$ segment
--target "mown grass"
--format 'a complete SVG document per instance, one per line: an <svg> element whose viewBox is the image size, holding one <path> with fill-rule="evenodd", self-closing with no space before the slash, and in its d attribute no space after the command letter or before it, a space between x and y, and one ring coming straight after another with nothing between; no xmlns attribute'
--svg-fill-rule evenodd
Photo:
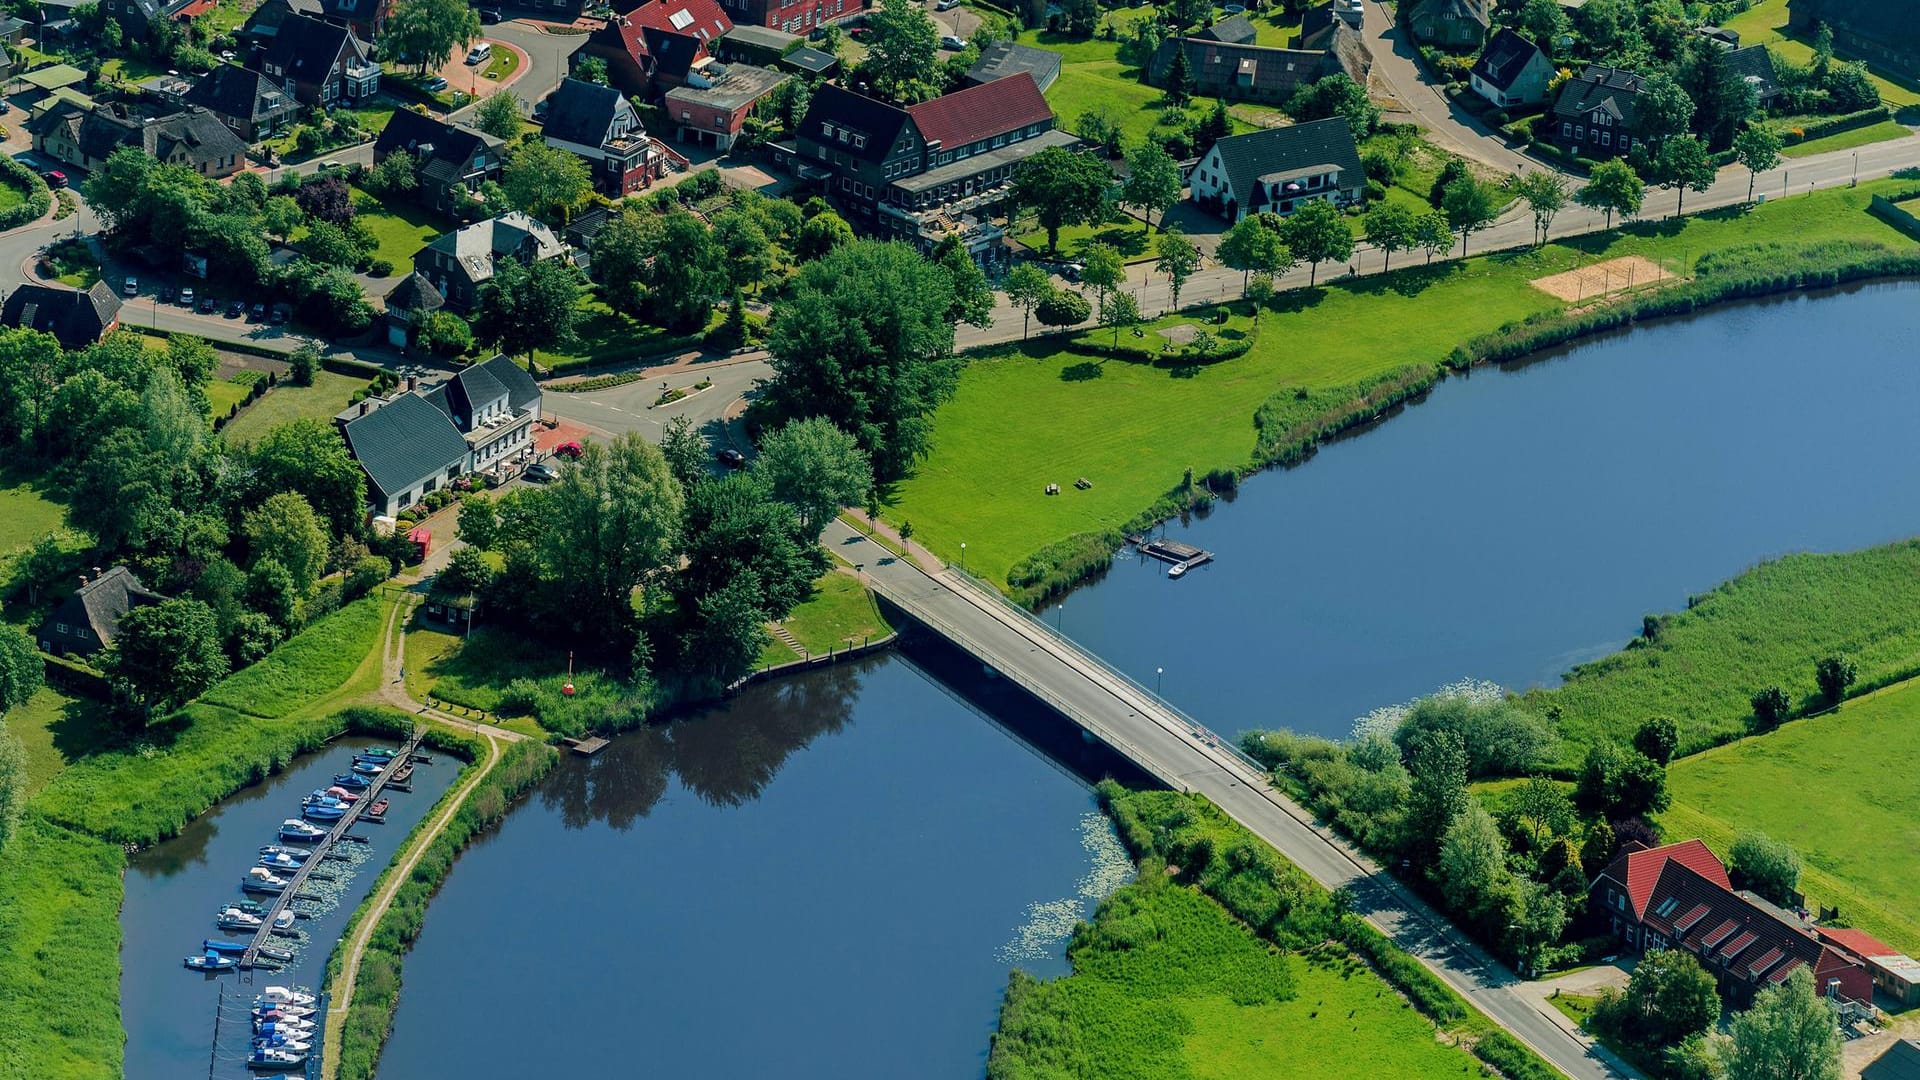
<svg viewBox="0 0 1920 1080"><path fill-rule="evenodd" d="M115 742L118 737L104 706L88 699L69 697L50 687L43 687L22 705L5 713L4 730L20 739L27 753L26 794L29 798L38 793L72 762Z"/></svg>
<svg viewBox="0 0 1920 1080"><path fill-rule="evenodd" d="M243 384L224 379L209 380L205 387L208 403L209 419L224 417L229 409L244 402L252 388L250 384Z"/></svg>
<svg viewBox="0 0 1920 1080"><path fill-rule="evenodd" d="M872 595L858 579L847 573L829 572L816 581L813 595L793 610L782 623L809 652L819 654L880 638L892 633L892 628L881 613Z"/></svg>
<svg viewBox="0 0 1920 1080"><path fill-rule="evenodd" d="M44 479L14 468L0 468L0 554L27 547L38 541L42 536L60 529L64 520L64 507L51 497L49 485Z"/></svg>
<svg viewBox="0 0 1920 1080"><path fill-rule="evenodd" d="M1841 554L1797 554L1767 562L1690 601L1667 620L1656 639L1572 670L1560 687L1531 691L1526 700L1540 711L1552 710L1569 745L1567 765L1571 766L1587 744L1600 739L1627 739L1651 715L1667 715L1680 727L1682 752L1696 752L1746 732L1754 693L1770 685L1780 685L1798 710L1821 705L1814 679L1814 665L1823 655L1842 654L1856 662L1862 686L1909 675L1920 662L1920 629L1911 616L1920 601L1920 540Z"/></svg>
<svg viewBox="0 0 1920 1080"><path fill-rule="evenodd" d="M1663 830L1676 837L1699 835L1724 858L1739 831L1756 830L1791 843L1805 862L1800 886L1812 905L1837 906L1846 921L1909 953L1920 952L1920 780L1908 752L1920 723L1920 682L1908 682L1850 701L1833 713L1786 724L1775 732L1680 760L1671 767L1668 779L1676 805L1660 818Z"/></svg>
<svg viewBox="0 0 1920 1080"><path fill-rule="evenodd" d="M411 269L414 255L435 237L455 227L454 223L438 218L424 208L399 198L386 200L356 188L355 217L366 226L378 244L372 257L390 262L396 275L403 276Z"/></svg>
<svg viewBox="0 0 1920 1080"><path fill-rule="evenodd" d="M464 638L435 629L417 615L408 632L406 647L406 684L409 694L417 699L434 698L490 713L498 711L503 691L515 678L544 679L566 674L566 652L507 630L479 627Z"/></svg>
<svg viewBox="0 0 1920 1080"><path fill-rule="evenodd" d="M367 387L367 380L319 369L312 386L302 387L283 381L237 415L234 420L223 428L223 434L230 445L245 445L273 428L300 418L312 418L330 423L333 416L347 407L354 392Z"/></svg>
<svg viewBox="0 0 1920 1080"><path fill-rule="evenodd" d="M378 597L365 597L314 623L264 659L228 677L203 696L203 702L265 719L279 719L346 682L380 639L389 606Z"/></svg>
<svg viewBox="0 0 1920 1080"><path fill-rule="evenodd" d="M1733 245L1830 239L1912 249L1911 240L1864 212L1869 195L1890 186L1883 183L1771 202L1758 209L1723 211L1677 221L1650 222L1529 251L1501 253L1425 268L1411 254L1396 272L1284 293L1260 324L1252 349L1242 357L1203 367L1165 367L1098 359L1066 352L1057 339L1028 343L970 363L953 398L935 413L932 453L892 494L888 520L911 520L918 540L953 562L965 541L971 568L997 582L1023 557L1072 536L1116 529L1177 486L1189 467L1195 475L1247 466L1255 445L1254 412L1271 397L1294 389L1332 391L1412 365L1434 368L1458 343L1534 313L1565 307L1529 281L1591 262L1633 254L1672 261ZM1250 319L1239 313L1224 327L1204 326L1216 335L1250 332ZM1104 345L1111 335L1088 330L1081 340ZM1157 325L1200 321L1190 313L1161 320ZM1088 492L1070 486L1081 475L1095 482ZM1063 496L1043 495L1048 483L1062 484Z"/></svg>
<svg viewBox="0 0 1920 1080"><path fill-rule="evenodd" d="M118 845L55 826L30 809L0 860L0 1076L49 1080L105 1080L121 1076L124 1038L120 1017L119 912L126 855Z"/></svg>
<svg viewBox="0 0 1920 1080"><path fill-rule="evenodd" d="M1832 151L1851 149L1896 139L1914 137L1914 132L1901 124L1889 120L1883 122L1801 142L1784 148L1782 154L1789 158L1809 156Z"/></svg>
<svg viewBox="0 0 1920 1080"><path fill-rule="evenodd" d="M1724 26L1740 33L1742 45L1766 44L1775 55L1801 65L1812 63L1813 49L1810 42L1788 35L1788 0L1759 0L1748 9L1727 19ZM1885 103L1896 108L1920 105L1920 90L1905 80L1893 80L1882 71L1875 71L1873 80ZM1837 52L1841 59L1856 59L1841 52Z"/></svg>

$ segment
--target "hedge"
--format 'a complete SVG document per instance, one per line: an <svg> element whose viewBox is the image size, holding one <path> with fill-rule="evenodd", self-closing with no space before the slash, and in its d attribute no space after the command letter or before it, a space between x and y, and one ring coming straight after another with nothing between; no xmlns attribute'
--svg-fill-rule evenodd
<svg viewBox="0 0 1920 1080"><path fill-rule="evenodd" d="M1891 118L1891 112L1884 105L1853 113L1826 117L1809 123L1798 123L1781 131L1783 139L1788 145L1792 145L1876 124Z"/></svg>
<svg viewBox="0 0 1920 1080"><path fill-rule="evenodd" d="M29 167L12 158L0 156L0 181L24 189L26 198L22 204L0 213L0 231L8 230L36 221L52 208L53 197L44 180Z"/></svg>

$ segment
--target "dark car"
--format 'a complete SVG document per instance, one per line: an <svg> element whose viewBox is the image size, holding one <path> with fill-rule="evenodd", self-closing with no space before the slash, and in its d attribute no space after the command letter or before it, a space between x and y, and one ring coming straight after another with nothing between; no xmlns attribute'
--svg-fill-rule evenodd
<svg viewBox="0 0 1920 1080"><path fill-rule="evenodd" d="M50 188L58 189L68 186L68 178L64 172L57 170L49 170L42 174L43 179Z"/></svg>
<svg viewBox="0 0 1920 1080"><path fill-rule="evenodd" d="M739 468L744 466L745 462L744 455L737 450L730 448L724 448L717 451L715 456L719 462L731 468Z"/></svg>
<svg viewBox="0 0 1920 1080"><path fill-rule="evenodd" d="M267 314L267 305L263 302L256 302L251 306L250 313L250 317L251 321L265 321Z"/></svg>
<svg viewBox="0 0 1920 1080"><path fill-rule="evenodd" d="M491 8L481 8L478 12L481 22L488 25L496 24L502 21L504 15L500 10Z"/></svg>
<svg viewBox="0 0 1920 1080"><path fill-rule="evenodd" d="M535 463L527 467L523 474L529 482L538 483L548 483L558 479L558 473L553 468L542 463Z"/></svg>
<svg viewBox="0 0 1920 1080"><path fill-rule="evenodd" d="M270 322L275 325L281 325L286 323L290 316L290 306L284 302L273 304L270 314Z"/></svg>
<svg viewBox="0 0 1920 1080"><path fill-rule="evenodd" d="M444 77L436 76L423 82L421 85L423 89L430 93L437 93L448 88L448 82Z"/></svg>
<svg viewBox="0 0 1920 1080"><path fill-rule="evenodd" d="M203 296L199 302L198 311L203 314L213 314L217 312L219 307L219 301L211 295Z"/></svg>
<svg viewBox="0 0 1920 1080"><path fill-rule="evenodd" d="M239 299L234 299L229 302L224 313L225 317L230 318L238 318L244 315L246 310L246 305L244 301Z"/></svg>

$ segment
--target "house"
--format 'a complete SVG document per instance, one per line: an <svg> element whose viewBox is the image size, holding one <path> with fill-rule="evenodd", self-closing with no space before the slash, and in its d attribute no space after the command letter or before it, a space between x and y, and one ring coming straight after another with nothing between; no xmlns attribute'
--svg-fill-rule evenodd
<svg viewBox="0 0 1920 1080"><path fill-rule="evenodd" d="M1218 21L1192 35L1196 39L1240 45L1256 44L1257 30L1249 19L1242 13Z"/></svg>
<svg viewBox="0 0 1920 1080"><path fill-rule="evenodd" d="M1860 930L1845 928L1816 927L1815 932L1822 940L1863 963L1867 969L1876 989L1904 1007L1920 1004L1920 962L1902 953Z"/></svg>
<svg viewBox="0 0 1920 1080"><path fill-rule="evenodd" d="M1598 160L1624 155L1634 144L1637 116L1637 100L1645 82L1641 76L1624 70L1591 64L1584 72L1563 85L1550 113L1550 141L1583 157Z"/></svg>
<svg viewBox="0 0 1920 1080"><path fill-rule="evenodd" d="M421 501L430 492L446 488L461 476L505 467L532 455L533 425L540 415L541 390L522 367L502 354L466 368L437 385L423 389L414 378L388 398L366 398L335 417L335 423L367 477L369 508L374 515L395 516Z"/></svg>
<svg viewBox="0 0 1920 1080"><path fill-rule="evenodd" d="M384 298L388 343L397 348L405 348L411 344L418 329L428 317L445 306L445 298L425 276L416 271L409 274L393 289L388 292Z"/></svg>
<svg viewBox="0 0 1920 1080"><path fill-rule="evenodd" d="M799 35L807 35L824 26L861 16L868 10L871 0L721 0L733 22L740 25L764 26Z"/></svg>
<svg viewBox="0 0 1920 1080"><path fill-rule="evenodd" d="M590 35L582 51L606 60L610 81L624 92L642 100L652 101L669 89L689 84L689 75L715 60L709 46L730 31L734 24L715 0L649 0L609 18L603 27Z"/></svg>
<svg viewBox="0 0 1920 1080"><path fill-rule="evenodd" d="M17 17L8 16L0 19L0 44L15 46L20 45L29 25L25 20Z"/></svg>
<svg viewBox="0 0 1920 1080"><path fill-rule="evenodd" d="M1335 117L1301 124L1268 129L1218 140L1190 174L1191 199L1197 204L1232 221L1258 212L1290 213L1309 200L1326 200L1342 206L1363 199L1367 180L1349 124Z"/></svg>
<svg viewBox="0 0 1920 1080"><path fill-rule="evenodd" d="M427 278L444 298L447 306L456 311L470 311L478 305L481 288L491 279L500 260L513 259L527 265L564 255L564 249L548 227L523 212L516 211L471 224L436 237L414 256L415 271Z"/></svg>
<svg viewBox="0 0 1920 1080"><path fill-rule="evenodd" d="M1484 0L1423 0L1412 11L1408 21L1417 40L1447 48L1470 49L1480 46L1492 24Z"/></svg>
<svg viewBox="0 0 1920 1080"><path fill-rule="evenodd" d="M92 576L81 575L79 587L49 614L36 633L40 650L50 655L89 657L110 646L117 635L121 619L135 607L159 603L169 598L146 589L132 571L122 565L102 572L95 567Z"/></svg>
<svg viewBox="0 0 1920 1080"><path fill-rule="evenodd" d="M1327 1L1309 9L1302 14L1301 25L1293 44L1296 49L1325 49L1331 42L1334 24L1339 22L1356 31L1364 29L1364 15L1363 0L1325 0Z"/></svg>
<svg viewBox="0 0 1920 1080"><path fill-rule="evenodd" d="M1860 1074L1860 1080L1920 1080L1920 1043L1912 1039L1902 1039L1895 1042L1877 1058L1863 1068Z"/></svg>
<svg viewBox="0 0 1920 1080"><path fill-rule="evenodd" d="M322 0L262 0L248 16L236 35L241 41L255 47L264 47L276 36L282 23L292 15L302 15L318 19L323 17Z"/></svg>
<svg viewBox="0 0 1920 1080"><path fill-rule="evenodd" d="M1072 134L1054 129L1054 117L1029 72L1022 72L997 81L965 89L903 109L830 84L817 88L796 133L790 166L801 178L814 182L843 207L851 219L883 237L901 239L928 250L947 235L959 236L977 261L999 256L1004 232L990 220L1004 202L1012 172L1022 161L1045 148L1078 146Z"/></svg>
<svg viewBox="0 0 1920 1080"><path fill-rule="evenodd" d="M299 112L299 104L276 83L261 73L235 64L220 64L196 82L181 98L184 105L201 107L218 118L240 138L249 142L264 140L289 127Z"/></svg>
<svg viewBox="0 0 1920 1080"><path fill-rule="evenodd" d="M159 118L142 118L120 114L112 105L87 109L62 101L28 123L35 149L64 163L91 171L100 168L114 151L124 146L138 147L160 162L185 166L217 180L243 169L248 145L213 114L196 106Z"/></svg>
<svg viewBox="0 0 1920 1080"><path fill-rule="evenodd" d="M800 46L805 39L801 36L769 27L737 23L724 37L715 42L713 51L718 58L727 62L742 62L765 66L774 65L787 54Z"/></svg>
<svg viewBox="0 0 1920 1080"><path fill-rule="evenodd" d="M369 48L350 29L309 15L292 13L280 21L269 43L249 56L248 65L281 83L283 89L304 105L328 108L359 103L378 93L381 67L370 59Z"/></svg>
<svg viewBox="0 0 1920 1080"><path fill-rule="evenodd" d="M1819 992L1856 1002L1871 1002L1873 983L1864 964L1822 940L1793 916L1732 888L1723 864L1697 839L1654 848L1631 844L1596 878L1589 892L1590 911L1628 946L1643 951L1677 948L1691 953L1716 980L1722 995L1733 1008L1745 1008L1759 991L1782 982L1797 969L1808 969Z"/></svg>
<svg viewBox="0 0 1920 1080"><path fill-rule="evenodd" d="M1728 50L1724 57L1729 71L1738 76L1754 89L1756 104L1763 110L1770 108L1782 93L1769 49L1762 44Z"/></svg>
<svg viewBox="0 0 1920 1080"><path fill-rule="evenodd" d="M105 282L96 282L86 290L27 283L16 286L0 305L0 323L10 327L36 330L53 335L65 349L81 349L96 343L117 327L121 301Z"/></svg>
<svg viewBox="0 0 1920 1080"><path fill-rule="evenodd" d="M1920 79L1920 30L1916 30L1911 3L1906 0L1788 0L1789 30L1804 40L1810 40L1817 34L1817 26L1823 22L1832 30L1836 50L1848 57L1861 59L1909 80Z"/></svg>
<svg viewBox="0 0 1920 1080"><path fill-rule="evenodd" d="M789 52L782 57L778 66L793 72L813 79L824 80L832 78L838 74L841 65L838 56L807 46L802 46Z"/></svg>
<svg viewBox="0 0 1920 1080"><path fill-rule="evenodd" d="M1022 72L1029 74L1043 94L1055 83L1061 71L1062 59L1061 53L1000 40L983 47L976 62L966 73L962 81L963 86L983 85Z"/></svg>
<svg viewBox="0 0 1920 1080"><path fill-rule="evenodd" d="M672 163L665 148L647 134L632 103L616 89L568 77L549 99L543 134L546 145L574 153L588 163L596 190L617 199L648 187L665 175Z"/></svg>
<svg viewBox="0 0 1920 1080"><path fill-rule="evenodd" d="M80 30L80 26L75 16L78 8L97 0L43 0L37 7L38 29L35 37L42 40L68 37Z"/></svg>
<svg viewBox="0 0 1920 1080"><path fill-rule="evenodd" d="M413 156L417 181L415 199L436 211L455 217L465 217L476 201L482 184L500 178L506 146L503 140L462 123L450 123L407 109L396 110L374 143L373 154L376 165L400 151Z"/></svg>
<svg viewBox="0 0 1920 1080"><path fill-rule="evenodd" d="M321 18L348 28L362 41L373 42L378 39L395 5L394 0L319 0Z"/></svg>
<svg viewBox="0 0 1920 1080"><path fill-rule="evenodd" d="M1494 34L1471 70L1470 83L1473 90L1495 106L1503 109L1545 102L1549 83L1555 72L1549 57L1531 41L1510 29L1502 28Z"/></svg>
<svg viewBox="0 0 1920 1080"><path fill-rule="evenodd" d="M615 203L610 205L597 204L588 207L569 219L563 231L563 241L573 249L576 265L580 265L582 255L590 251L596 238L612 221L623 213L622 204Z"/></svg>
<svg viewBox="0 0 1920 1080"><path fill-rule="evenodd" d="M1288 101L1299 88L1325 77L1343 73L1362 86L1366 85L1372 63L1371 55L1359 33L1340 21L1329 28L1327 48L1304 50L1216 42L1196 37L1166 39L1159 45L1149 63L1150 83L1164 88L1177 52L1184 49L1197 94L1234 100L1248 100L1279 104Z"/></svg>
<svg viewBox="0 0 1920 1080"><path fill-rule="evenodd" d="M675 137L683 142L708 143L723 151L729 149L742 131L746 119L758 105L791 77L783 73L743 64L715 64L706 66L689 78L688 84L666 91L663 104L669 120L675 124Z"/></svg>
<svg viewBox="0 0 1920 1080"><path fill-rule="evenodd" d="M127 41L146 41L150 38L152 24L157 20L174 17L182 8L187 7L191 0L99 0L99 13L118 22Z"/></svg>

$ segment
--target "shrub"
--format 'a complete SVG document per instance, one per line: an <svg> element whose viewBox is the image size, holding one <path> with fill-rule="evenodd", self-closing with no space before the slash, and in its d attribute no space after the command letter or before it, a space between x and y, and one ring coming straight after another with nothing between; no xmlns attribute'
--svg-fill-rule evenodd
<svg viewBox="0 0 1920 1080"><path fill-rule="evenodd" d="M37 220L48 212L53 202L52 195L45 182L33 169L13 158L0 156L0 182L24 190L25 200L19 205L0 213L0 231L12 229Z"/></svg>

